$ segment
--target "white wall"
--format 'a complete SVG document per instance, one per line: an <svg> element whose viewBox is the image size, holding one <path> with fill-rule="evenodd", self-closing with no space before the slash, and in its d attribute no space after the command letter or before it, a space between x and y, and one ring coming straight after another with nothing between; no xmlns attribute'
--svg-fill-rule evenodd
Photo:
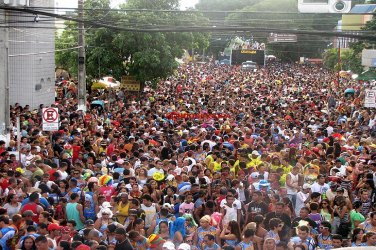
<svg viewBox="0 0 376 250"><path fill-rule="evenodd" d="M37 108L40 104L44 104L48 105L54 102L55 62L54 52L55 48L54 29L54 22L53 18L40 16L40 22L34 22L34 17L32 14L12 12L9 16L7 21L18 27L9 28L9 65L10 97L10 104L12 105L17 102L23 105L29 104L33 108ZM54 7L54 0L31 0L29 4L33 7ZM36 89L38 84L41 89Z"/></svg>

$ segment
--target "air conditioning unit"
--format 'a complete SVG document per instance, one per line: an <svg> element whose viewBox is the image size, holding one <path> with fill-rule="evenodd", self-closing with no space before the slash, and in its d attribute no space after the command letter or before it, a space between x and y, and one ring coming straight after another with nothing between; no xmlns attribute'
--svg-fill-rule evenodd
<svg viewBox="0 0 376 250"><path fill-rule="evenodd" d="M0 0L0 3L4 3L3 4L15 7L29 7L30 5L30 0Z"/></svg>
<svg viewBox="0 0 376 250"><path fill-rule="evenodd" d="M352 4L351 0L298 0L298 9L300 13L346 13L350 12Z"/></svg>
<svg viewBox="0 0 376 250"><path fill-rule="evenodd" d="M352 5L351 0L332 0L330 1L329 2L329 12L332 13L349 13Z"/></svg>

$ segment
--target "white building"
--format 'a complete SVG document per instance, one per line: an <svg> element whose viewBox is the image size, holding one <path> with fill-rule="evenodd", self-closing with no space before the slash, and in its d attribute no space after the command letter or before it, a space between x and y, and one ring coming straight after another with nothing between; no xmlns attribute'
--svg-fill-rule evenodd
<svg viewBox="0 0 376 250"><path fill-rule="evenodd" d="M43 16L38 17L32 14L12 11L8 11L6 15L6 19L9 26L8 54L9 60L8 70L9 76L9 103L12 105L17 102L24 106L28 104L32 108L36 108L41 104L49 105L55 101L55 43L54 28L55 22L54 18ZM54 0L29 0L30 7L54 7Z"/></svg>

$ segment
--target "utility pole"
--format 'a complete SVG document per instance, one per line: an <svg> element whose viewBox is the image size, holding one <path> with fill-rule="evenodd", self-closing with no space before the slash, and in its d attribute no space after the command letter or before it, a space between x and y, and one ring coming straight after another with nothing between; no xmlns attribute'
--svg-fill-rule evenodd
<svg viewBox="0 0 376 250"><path fill-rule="evenodd" d="M81 109L85 114L86 110L86 82L85 53L85 41L84 34L85 36L84 24L83 22L79 22L78 26L79 32L78 43L79 47L78 64L78 109ZM84 4L84 0L78 0L78 12L79 10L78 17L81 20L85 19L84 18L83 12Z"/></svg>
<svg viewBox="0 0 376 250"><path fill-rule="evenodd" d="M5 26L0 28L0 95L2 98L0 105L0 135L1 139L7 142L11 139L9 137L10 119L10 113L9 106L10 108L9 99L9 56L8 58L9 50L9 29L7 26L7 11L3 10L0 10L0 22L5 24Z"/></svg>
<svg viewBox="0 0 376 250"><path fill-rule="evenodd" d="M341 39L343 38L339 37L338 38L338 63L337 61L338 65L337 78L337 86L341 85L340 84L340 79L341 63Z"/></svg>

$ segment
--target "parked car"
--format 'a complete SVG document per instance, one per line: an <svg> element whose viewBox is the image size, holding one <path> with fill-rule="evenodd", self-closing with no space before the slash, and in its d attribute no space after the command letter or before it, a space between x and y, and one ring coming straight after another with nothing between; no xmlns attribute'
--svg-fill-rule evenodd
<svg viewBox="0 0 376 250"><path fill-rule="evenodd" d="M243 62L242 65L242 70L245 71L256 71L257 69L257 63L256 63L252 61L245 61L247 62Z"/></svg>
<svg viewBox="0 0 376 250"><path fill-rule="evenodd" d="M120 87L120 82L118 81L114 78L110 76L107 76L102 78L97 82L105 84L108 87L112 88L116 88Z"/></svg>

